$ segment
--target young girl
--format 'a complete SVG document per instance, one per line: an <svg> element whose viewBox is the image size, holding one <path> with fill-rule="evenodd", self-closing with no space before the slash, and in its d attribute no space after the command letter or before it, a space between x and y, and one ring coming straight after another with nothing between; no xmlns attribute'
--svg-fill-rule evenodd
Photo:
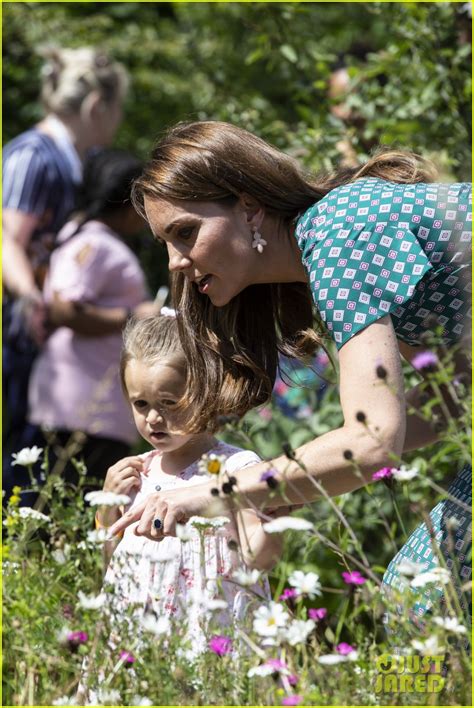
<svg viewBox="0 0 474 708"><path fill-rule="evenodd" d="M104 580L113 595L110 605L122 616L133 603L139 616L178 618L192 644L193 654L206 648L209 637L209 619L213 610L220 610L213 618L219 631L242 619L253 596L268 597L268 581L247 590L238 582L244 565L264 570L273 566L281 552L281 539L263 532L261 520L253 510L243 510L234 515L227 513L226 523L197 518L181 529L180 537L163 536L161 542L134 534L134 526L127 528L112 557ZM130 404L137 430L154 449L144 454L123 459L108 470L103 490L132 497L130 509L153 493L187 487L191 496L194 487L214 477L216 489L224 484L232 486L232 476L235 471L260 460L255 453L239 449L218 441L209 431L190 435L183 431L186 421L176 416L172 406L182 395L186 380L186 362L180 345L176 318L161 315L140 320L131 319L124 330L121 363L122 384ZM116 507L101 507L95 519L99 527L110 527L122 514ZM161 534L161 521L155 518L154 529Z"/></svg>

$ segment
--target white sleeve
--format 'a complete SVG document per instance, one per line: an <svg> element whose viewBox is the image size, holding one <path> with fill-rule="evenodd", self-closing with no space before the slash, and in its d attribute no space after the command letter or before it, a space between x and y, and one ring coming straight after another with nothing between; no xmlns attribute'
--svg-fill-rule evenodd
<svg viewBox="0 0 474 708"><path fill-rule="evenodd" d="M238 470L258 463L262 461L260 457L255 452L246 450L243 450L234 454L227 458L225 467L227 473L232 474Z"/></svg>

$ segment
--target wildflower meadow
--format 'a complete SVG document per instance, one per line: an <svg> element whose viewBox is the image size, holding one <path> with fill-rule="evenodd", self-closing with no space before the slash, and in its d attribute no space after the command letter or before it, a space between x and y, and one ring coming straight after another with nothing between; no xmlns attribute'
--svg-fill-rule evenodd
<svg viewBox="0 0 474 708"><path fill-rule="evenodd" d="M80 475L79 488L66 487L59 474L48 471L48 449L18 450L16 464L29 467L41 458L46 481L36 509L19 507L19 489L4 502L3 589L4 611L4 705L471 705L469 641L470 626L442 555L434 569L406 561L402 568L404 587L387 594L380 581L391 558L438 500L446 497L445 480L470 459L470 403L468 382L453 377L451 361L427 350L419 367L429 367L424 403L416 415L431 420L438 415L443 441L375 473L372 482L354 493L330 499L321 488L321 500L284 516L267 520L265 528L268 533L285 533L284 553L270 575L271 601L265 601L253 590L260 574L258 570L239 571L231 580L252 595L244 618L234 632L219 625L219 609L226 605L213 579L195 595L196 611L200 611L208 644L198 652L186 636L185 623L149 612L138 616L132 606L120 619L110 611L111 588L102 582L110 542L104 529L94 530L93 517L98 505L117 505L128 501L121 495L99 492L82 493L86 471L78 454L74 460ZM277 399L238 422L223 421L222 438L258 451L265 459L284 450L291 459L295 447L341 422L331 366L326 364L326 392L307 389L292 418L283 413ZM188 541L187 529L194 526L204 538L208 528L226 522L225 518L194 518L178 530L182 545ZM431 611L417 623L416 606L422 595L432 587ZM456 420L442 405L442 389L448 389L453 403L463 412ZM459 517L448 520L450 542L455 545ZM276 484L270 467L264 475L270 498ZM292 395L291 371L278 393ZM202 467L215 474L219 460L206 460ZM459 578L463 595L470 595L470 579ZM361 427L370 421L370 410L357 413ZM420 377L407 368L406 374L412 384ZM384 369L379 367L380 386L385 386ZM237 503L240 493L231 485L230 492ZM442 586L445 600L436 592Z"/></svg>

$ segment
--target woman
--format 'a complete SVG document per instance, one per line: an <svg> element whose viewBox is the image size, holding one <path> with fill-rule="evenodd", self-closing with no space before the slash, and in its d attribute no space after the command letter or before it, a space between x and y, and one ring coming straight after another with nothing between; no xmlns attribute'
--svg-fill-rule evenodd
<svg viewBox="0 0 474 708"><path fill-rule="evenodd" d="M96 488L110 467L131 452L131 446L136 440L136 431L122 392L118 372L118 363L122 342L121 331L131 313L141 317L156 313L156 307L149 298L142 269L133 249L144 222L131 205L130 196L132 182L141 173L142 163L132 155L122 151L109 149L96 152L85 161L82 187L78 195L78 212L59 232L44 290L50 320L55 329L48 338L33 365L29 388L28 424L24 428L20 447L51 445L49 460L51 471L60 457L56 472L68 483L77 483L77 469L67 458L73 456L83 459L87 469L88 485ZM4 487L8 494L14 485L30 486L27 471L14 467L12 471L4 470ZM37 494L24 490L21 503L31 505ZM38 463L37 476L42 479Z"/></svg>
<svg viewBox="0 0 474 708"><path fill-rule="evenodd" d="M47 332L45 321L46 313L41 290L51 250L57 233L74 207L75 190L82 178L82 162L91 147L108 145L112 140L121 120L123 102L127 87L127 75L122 65L112 61L101 51L88 48L73 49L48 49L43 52L46 60L42 73L41 99L46 115L35 127L19 135L3 148L3 284L6 291L3 310L3 386L6 415L4 430L4 465L9 466L12 452L17 450L25 422L28 379L38 345L44 342Z"/></svg>
<svg viewBox="0 0 474 708"><path fill-rule="evenodd" d="M435 426L407 412L407 403L419 408L419 386L405 393L400 356L410 360L417 354L424 335L432 330L435 315L442 329L442 342L458 350L457 361L462 366L461 351L470 336L467 316L470 280L470 185L432 185L433 169L411 153L385 152L374 156L367 164L319 183L304 175L293 160L239 127L213 122L177 125L158 145L134 190L137 207L143 210L156 237L167 245L174 285L174 295L183 346L192 367L188 379L194 383L185 396L184 405L199 402L200 410L191 423L198 428L217 415L240 414L269 399L275 375L278 349L286 354L302 356L314 353L328 332L338 347L341 403L345 425L299 448L294 454L300 463L282 456L270 462L277 480L285 480L285 493L292 503L308 502L320 496L321 485L330 496L350 492L371 481L372 474L409 450L420 448L438 439ZM111 529L115 532L138 520L136 533L153 538L176 533L176 522L207 509L213 484L203 484L190 501L178 493L157 494ZM266 462L236 475L239 491L262 509L268 505L268 487L261 474L269 468ZM457 482L462 494L470 489L465 469ZM318 331L313 330L312 295L320 319ZM284 497L273 492L271 506L284 505ZM163 531L154 529L153 520L159 518Z"/></svg>

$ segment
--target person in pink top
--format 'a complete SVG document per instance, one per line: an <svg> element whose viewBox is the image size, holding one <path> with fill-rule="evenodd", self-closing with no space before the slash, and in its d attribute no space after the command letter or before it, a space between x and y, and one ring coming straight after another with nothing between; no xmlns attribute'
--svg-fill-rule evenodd
<svg viewBox="0 0 474 708"><path fill-rule="evenodd" d="M83 188L79 199L80 211L63 227L58 236L58 246L52 256L44 294L53 331L35 362L30 381L28 400L28 424L24 431L21 448L36 445L43 448L51 442L49 468L53 469L61 449L66 449L85 461L92 487L101 485L105 469L128 454L137 437L132 418L121 393L118 371L122 328L131 314L141 317L153 314L156 308L149 298L142 269L132 249L133 239L143 227L143 222L130 204L131 183L141 172L141 162L127 153L115 150L103 150L91 157L85 166ZM26 470L17 466L4 471L4 487L8 494L13 485L27 487L22 494L22 504L33 504L38 494L31 490ZM66 482L77 482L77 473L70 461L61 473ZM38 464L37 478L44 483L44 474Z"/></svg>

